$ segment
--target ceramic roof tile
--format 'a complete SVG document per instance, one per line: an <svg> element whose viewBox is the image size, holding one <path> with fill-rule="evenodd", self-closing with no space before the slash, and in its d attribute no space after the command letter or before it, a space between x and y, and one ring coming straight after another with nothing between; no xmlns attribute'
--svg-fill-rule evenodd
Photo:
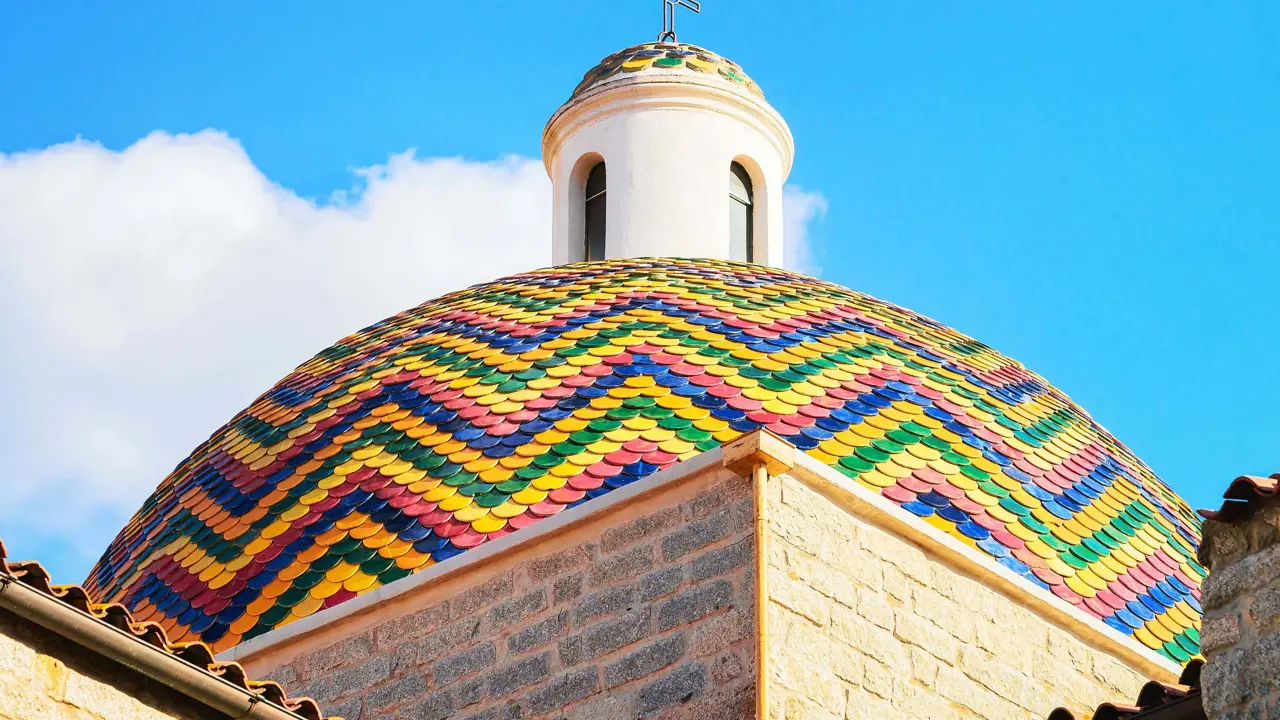
<svg viewBox="0 0 1280 720"><path fill-rule="evenodd" d="M1277 490L1280 490L1280 472L1269 477L1241 476L1235 479L1224 493L1224 501L1218 510L1198 510L1199 514L1207 519L1230 524L1249 517L1258 507L1276 502Z"/></svg>
<svg viewBox="0 0 1280 720"><path fill-rule="evenodd" d="M709 50L691 44L654 42L637 45L619 51L607 57L586 73L571 95L575 97L590 89L620 78L640 74L687 75L719 77L731 85L744 89L762 98L764 92L736 63Z"/></svg>
<svg viewBox="0 0 1280 720"><path fill-rule="evenodd" d="M9 575L24 585L28 586L141 641L262 698L307 720L322 720L321 710L315 701L307 697L290 698L278 683L270 681L255 681L248 678L241 664L217 662L210 646L200 642L173 643L160 623L138 621L126 607L118 603L97 603L83 587L76 585L53 585L49 573L38 561L9 561L4 544L0 540L0 572ZM335 717L327 720L343 720Z"/></svg>
<svg viewBox="0 0 1280 720"><path fill-rule="evenodd" d="M572 507L763 427L793 445L1148 648L1183 663L1199 653L1199 521L1191 509L1120 442L1044 379L972 338L906 309L812 277L750 264L706 260L636 259L567 265L513 276L444 296L359 331L310 359L201 444L166 478L105 552L87 580L89 588L164 626L174 639L197 639L221 649L337 604Z"/></svg>

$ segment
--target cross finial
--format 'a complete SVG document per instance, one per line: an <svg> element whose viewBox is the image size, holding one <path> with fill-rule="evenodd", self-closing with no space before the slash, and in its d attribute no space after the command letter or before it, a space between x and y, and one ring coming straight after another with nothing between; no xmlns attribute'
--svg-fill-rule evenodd
<svg viewBox="0 0 1280 720"><path fill-rule="evenodd" d="M664 26L663 31L658 37L658 42L677 43L675 28L675 18L677 7L684 7L700 14L700 0L663 0Z"/></svg>

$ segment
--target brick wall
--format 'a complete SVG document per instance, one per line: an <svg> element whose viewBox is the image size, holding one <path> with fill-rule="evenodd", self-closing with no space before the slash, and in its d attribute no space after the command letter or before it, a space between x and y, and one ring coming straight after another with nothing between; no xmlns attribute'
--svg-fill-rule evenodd
<svg viewBox="0 0 1280 720"><path fill-rule="evenodd" d="M224 717L159 684L124 667L87 652L82 647L6 611L0 609L0 720L117 720L206 719Z"/></svg>
<svg viewBox="0 0 1280 720"><path fill-rule="evenodd" d="M641 508L582 523L587 529L541 541L531 553L498 562L483 582L456 584L396 616L353 632L337 643L298 654L266 675L285 684L292 694L319 698L327 713L348 718L508 720L514 718L608 719L642 717L738 720L754 716L754 624L752 508L748 482L716 468L717 479L693 483Z"/></svg>
<svg viewBox="0 0 1280 720"><path fill-rule="evenodd" d="M1202 635L1202 649L1207 661L1202 673L1203 701L1207 717L1217 720L1280 717L1280 507L1264 507L1248 519L1234 525L1205 521L1200 559L1210 571L1203 584L1202 603L1205 613Z"/></svg>
<svg viewBox="0 0 1280 720"><path fill-rule="evenodd" d="M770 481L768 514L770 524L768 592L769 692L770 717L780 720L844 720L882 718L1043 720L1053 708L1064 704L1080 713L1102 702L1135 697L1146 678L1102 652L1088 646L1012 600L951 568L912 544L855 517L794 479L784 476Z"/></svg>

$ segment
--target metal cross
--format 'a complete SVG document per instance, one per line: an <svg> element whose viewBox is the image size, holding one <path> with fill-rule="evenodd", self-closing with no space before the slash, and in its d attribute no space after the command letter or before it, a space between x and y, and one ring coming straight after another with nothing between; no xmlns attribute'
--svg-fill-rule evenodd
<svg viewBox="0 0 1280 720"><path fill-rule="evenodd" d="M663 0L664 26L663 31L658 37L658 43L677 43L675 28L676 7L684 7L700 14L700 0Z"/></svg>

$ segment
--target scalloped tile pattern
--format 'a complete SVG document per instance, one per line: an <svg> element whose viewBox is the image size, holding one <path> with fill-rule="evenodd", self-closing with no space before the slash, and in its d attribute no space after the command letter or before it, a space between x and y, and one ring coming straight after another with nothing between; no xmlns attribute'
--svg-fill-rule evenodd
<svg viewBox="0 0 1280 720"><path fill-rule="evenodd" d="M716 75L763 98L764 94L760 88L736 63L713 52L697 46L683 43L646 43L627 48L610 55L585 74L583 79L573 92L572 97L618 76L654 71L673 73L684 72L705 75Z"/></svg>
<svg viewBox="0 0 1280 720"><path fill-rule="evenodd" d="M980 551L1013 572L1168 657L1184 663L1199 652L1199 523L1189 507L1123 445L1045 380L977 341L903 308L806 276L749 264L701 260L645 259L582 263L521 274L444 296L355 333L315 356L214 433L166 478L105 552L87 582L93 593L126 603L140 620L159 621L174 640L199 639L220 649L335 605L575 506L762 427Z"/></svg>

